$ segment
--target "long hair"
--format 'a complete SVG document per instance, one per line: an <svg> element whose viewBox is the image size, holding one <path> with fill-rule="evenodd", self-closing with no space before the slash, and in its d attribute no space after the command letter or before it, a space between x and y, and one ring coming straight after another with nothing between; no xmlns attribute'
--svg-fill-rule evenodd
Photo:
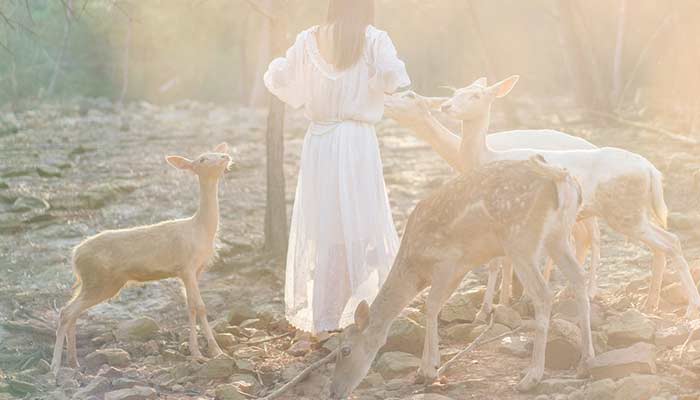
<svg viewBox="0 0 700 400"><path fill-rule="evenodd" d="M331 62L336 68L341 70L349 68L357 62L360 58L364 49L365 41L365 33L368 25L374 24L375 10L375 0L330 0L326 24L332 30L333 36L333 52Z"/></svg>

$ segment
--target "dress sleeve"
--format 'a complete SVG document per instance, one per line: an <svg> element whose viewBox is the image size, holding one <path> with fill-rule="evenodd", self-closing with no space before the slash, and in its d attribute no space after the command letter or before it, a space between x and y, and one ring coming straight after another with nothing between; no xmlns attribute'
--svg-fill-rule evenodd
<svg viewBox="0 0 700 400"><path fill-rule="evenodd" d="M373 65L374 75L370 77L370 86L385 93L392 93L399 88L410 85L411 82L406 70L404 62L398 58L396 49L392 41L386 32L380 31L374 43L373 56L374 54L374 61Z"/></svg>
<svg viewBox="0 0 700 400"><path fill-rule="evenodd" d="M301 107L304 103L303 79L304 73L304 58L305 50L304 45L306 32L302 32L297 37L295 42L287 51L285 57L280 57L273 60L269 66L263 77L264 83L268 90L282 101L295 108Z"/></svg>

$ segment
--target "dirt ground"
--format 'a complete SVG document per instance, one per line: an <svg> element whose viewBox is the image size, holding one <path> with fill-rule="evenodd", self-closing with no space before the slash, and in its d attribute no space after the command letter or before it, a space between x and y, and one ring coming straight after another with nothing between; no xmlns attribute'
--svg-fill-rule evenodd
<svg viewBox="0 0 700 400"><path fill-rule="evenodd" d="M122 107L100 99L80 99L56 104L32 104L14 112L7 108L0 111L0 398L71 398L100 376L117 374L106 389L84 396L101 398L108 388L142 386L153 387L162 399L226 398L221 386L232 382L243 398L256 398L270 391L328 351L315 341L307 351L289 351L290 346L307 339L291 332L283 317L283 260L262 252L265 191L264 135L265 115L263 111L189 102L164 107L135 102ZM63 369L60 386L47 376L57 312L70 297L73 278L69 261L71 248L86 237L105 229L134 226L192 214L198 204L196 179L165 164L166 154L195 156L222 141L229 142L236 165L222 182L219 258L204 276L200 287L216 332L232 334L228 352L238 363L226 376L200 372L216 365L200 365L187 359L187 316L179 282L172 280L130 286L110 302L96 306L81 318L78 327L79 370ZM600 118L592 119L575 110L556 113L522 112L520 127L557 128L583 137L598 145L623 147L648 157L665 175L666 199L671 210L670 228L680 235L690 266L700 266L700 181L700 147L669 139L657 132L643 130ZM447 373L447 384L427 387L413 383L413 373L391 379L368 381L352 396L358 399L403 399L419 393L435 392L453 399L479 399L576 398L589 382L573 383L561 393L518 393L513 389L529 359L497 352L497 343L481 347L465 356ZM399 233L415 203L454 174L426 145L387 119L377 126L389 195ZM642 303L649 274L650 252L604 227L600 276L601 295L595 300L605 320ZM677 347L657 350L658 397L696 399L700 394L700 363L679 356ZM305 122L299 114L292 114L287 120L285 165L288 205L291 209ZM114 335L121 323L144 317L153 318L160 330L145 341L120 341ZM130 362L114 371L86 366L85 357L101 348L120 348L129 353ZM328 365L283 398L290 399L320 399L333 367ZM660 327L682 324L683 306L663 298L660 312L648 317ZM483 269L469 275L461 290L484 284L486 275ZM446 355L468 345L468 340L443 340L441 351ZM547 370L546 378L574 378L575 370ZM491 130L508 125L497 113ZM678 281L669 266L666 283ZM562 285L562 277L555 273L555 285ZM441 322L441 334L450 326Z"/></svg>

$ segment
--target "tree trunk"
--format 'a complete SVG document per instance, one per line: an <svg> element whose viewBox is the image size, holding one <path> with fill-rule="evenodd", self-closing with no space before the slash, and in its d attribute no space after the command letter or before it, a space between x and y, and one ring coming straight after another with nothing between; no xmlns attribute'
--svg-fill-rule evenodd
<svg viewBox="0 0 700 400"><path fill-rule="evenodd" d="M73 11L73 4L72 0L67 0L65 4L65 15L64 28L62 42L61 47L58 58L55 63L53 73L47 89L47 95L52 95L61 67L64 58L72 23Z"/></svg>
<svg viewBox="0 0 700 400"><path fill-rule="evenodd" d="M124 56L122 76L122 87L119 100L119 103L123 103L125 97L128 90L129 78L129 63L131 42L132 28L132 22L130 19L127 23L127 27L125 43Z"/></svg>
<svg viewBox="0 0 700 400"><path fill-rule="evenodd" d="M284 159L284 141L283 134L284 128L285 106L276 96L268 95L269 103L269 111L267 121L266 141L267 155L267 190L265 220L265 249L275 254L286 255L288 237L285 194ZM271 48L274 49L274 54L280 54L284 47L285 29L284 16L271 21L272 32L271 41Z"/></svg>
<svg viewBox="0 0 700 400"><path fill-rule="evenodd" d="M627 0L620 0L620 5L618 15L616 39L615 45L612 76L612 86L611 103L614 104L620 101L619 97L622 89L622 73L621 69L623 56L624 40L626 21L626 12Z"/></svg>
<svg viewBox="0 0 700 400"><path fill-rule="evenodd" d="M266 68L271 59L272 27L273 23L277 23L277 21L273 21L265 15L261 15L262 24L261 25L258 40L257 53L255 63L254 77L248 102L251 107L262 107L266 105L267 101L267 91L263 83L263 75ZM274 9L273 0L261 0L261 7L268 10ZM277 48L275 54L279 54Z"/></svg>

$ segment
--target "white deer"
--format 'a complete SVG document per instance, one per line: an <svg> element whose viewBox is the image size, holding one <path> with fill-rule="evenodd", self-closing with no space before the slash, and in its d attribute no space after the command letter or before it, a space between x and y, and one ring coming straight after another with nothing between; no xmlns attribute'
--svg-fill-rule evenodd
<svg viewBox="0 0 700 400"><path fill-rule="evenodd" d="M519 79L516 75L490 86L481 85L478 81L455 92L454 96L441 105L441 110L452 117L462 121L462 137L459 160L462 164L462 170L470 170L490 161L528 158L535 154L543 156L549 163L565 168L580 181L583 190L584 206L579 218L594 216L604 219L611 228L631 239L644 243L653 251L652 279L645 308L652 310L658 308L659 295L666 262L666 254L670 255L676 266L689 300L685 317L690 317L700 306L700 296L682 252L679 238L665 229L668 212L663 193L662 175L654 165L642 156L622 149L609 147L591 150L551 151L527 149L515 149L504 151L497 151L488 146L486 135L490 120L490 112L493 101L508 94ZM447 130L428 112L427 120L433 130Z"/></svg>
<svg viewBox="0 0 700 400"><path fill-rule="evenodd" d="M459 172L463 165L459 160L459 150L461 138L446 129L435 129L427 118L426 109L437 108L449 98L443 97L425 97L411 91L385 96L386 115L405 127L412 129L418 137L427 142L454 168ZM506 150L522 148L531 148L541 150L557 150L596 149L597 147L585 139L554 130L546 129L537 130L514 130L490 134L486 137L487 145L496 150ZM583 220L576 224L573 230L576 247L576 254L580 265L584 263L587 251L590 247L591 255L588 283L588 291L591 298L595 296L597 288L597 277L596 273L600 258L600 231L596 219L592 217ZM491 311L495 287L499 271L503 269L503 278L501 282L499 303L508 305L512 296L512 264L506 259L499 259L490 261L488 282L482 305L477 315L477 320L485 320ZM549 281L552 265L551 259L548 259L544 274L545 280ZM480 78L474 84L486 85L486 78Z"/></svg>
<svg viewBox="0 0 700 400"><path fill-rule="evenodd" d="M203 358L197 343L196 323L198 317L208 343L208 349L211 356L215 357L224 353L216 341L207 319L206 309L199 290L198 279L212 258L215 252L214 244L219 222L218 182L231 163L227 143L221 143L213 152L205 153L193 160L177 156L168 156L166 161L176 168L189 171L198 177L200 189L199 209L191 218L166 221L157 224L126 229L104 231L83 241L73 250L73 269L77 279L76 289L73 297L60 313L51 368L55 374L60 369L64 340L67 341L69 364L78 367L76 344L76 323L79 316L88 309L116 295L128 281L144 282L176 277L182 280L186 291L189 322L189 347L191 355L196 359Z"/></svg>
<svg viewBox="0 0 700 400"><path fill-rule="evenodd" d="M343 330L331 385L331 399L346 398L365 376L379 349L385 344L391 323L417 294L430 285L430 290L426 302L426 335L419 375L429 381L436 379L440 360L437 320L439 312L467 272L493 258L506 255L513 260L515 270L535 308L535 337L531 364L517 388L524 391L532 389L542 379L552 296L539 270L541 254L551 256L569 279L576 294L582 337L582 367L593 357L589 316L590 306L584 277L571 248L569 239L581 202L580 187L570 175L563 170L543 163L537 157L524 161L501 161L488 164L450 181L427 198L419 202L409 217L396 258L389 275L372 304L360 303L355 312L355 323Z"/></svg>

